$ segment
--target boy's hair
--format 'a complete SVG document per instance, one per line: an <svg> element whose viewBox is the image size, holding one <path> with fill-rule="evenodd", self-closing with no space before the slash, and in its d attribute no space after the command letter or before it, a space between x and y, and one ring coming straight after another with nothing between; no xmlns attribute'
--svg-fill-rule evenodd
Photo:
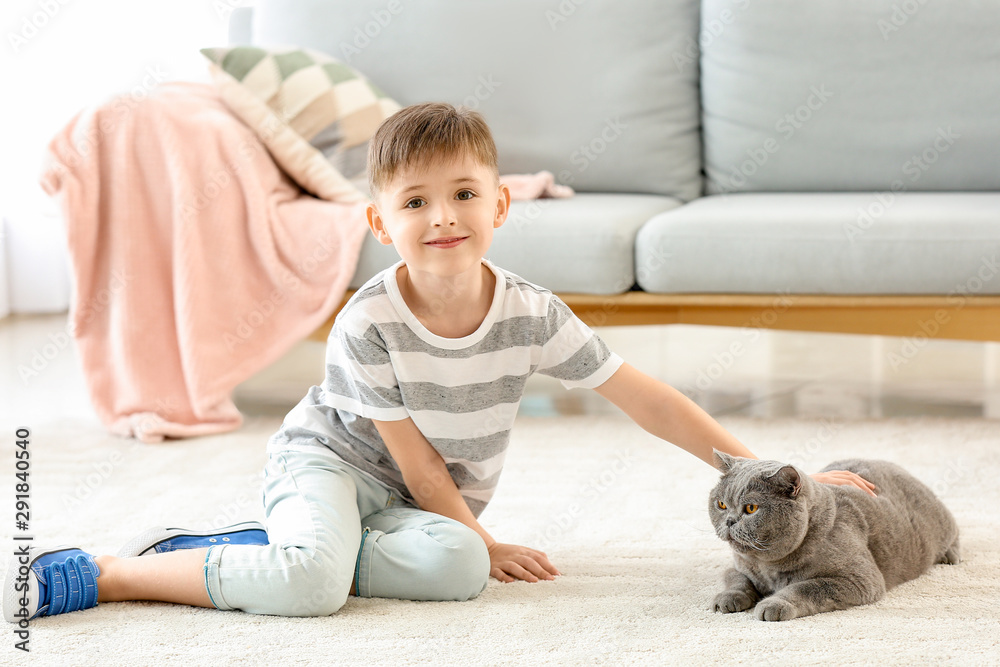
<svg viewBox="0 0 1000 667"><path fill-rule="evenodd" d="M496 146L489 128L481 114L465 107L457 107L444 103L423 103L403 108L384 121L370 141L368 153L368 180L372 196L377 197L399 171L440 158L447 159L469 157L491 170L498 181L499 177Z"/></svg>

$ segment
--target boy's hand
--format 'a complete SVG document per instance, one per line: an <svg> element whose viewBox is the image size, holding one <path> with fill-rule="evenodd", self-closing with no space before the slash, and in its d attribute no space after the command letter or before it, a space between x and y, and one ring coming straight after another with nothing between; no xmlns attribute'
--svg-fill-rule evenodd
<svg viewBox="0 0 1000 667"><path fill-rule="evenodd" d="M825 471L809 475L816 481L827 484L853 486L860 489L873 496L877 497L875 485L853 472L843 470Z"/></svg>
<svg viewBox="0 0 1000 667"><path fill-rule="evenodd" d="M555 576L560 574L543 552L521 546L500 543L496 542L488 549L491 562L491 570L490 575L502 582L509 583L518 579L530 582L536 582L541 579L548 580L553 580Z"/></svg>

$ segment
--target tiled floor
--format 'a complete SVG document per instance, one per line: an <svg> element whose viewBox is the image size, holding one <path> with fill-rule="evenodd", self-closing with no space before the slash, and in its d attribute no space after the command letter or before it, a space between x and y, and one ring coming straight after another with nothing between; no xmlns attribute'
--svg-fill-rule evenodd
<svg viewBox="0 0 1000 667"><path fill-rule="evenodd" d="M715 416L735 414L762 417L798 416L849 419L923 415L1000 417L1000 344L932 340L919 347L904 339L843 335L762 331L758 336L740 329L676 326L603 328L598 331L611 348L636 367L679 388ZM0 358L6 370L0 383L0 398L6 419L29 420L52 416L54 410L65 416L94 418L74 349L66 333L66 315L13 316L0 321ZM312 385L322 380L323 344L304 341L293 348L283 359L241 384L234 393L238 407L246 414L284 414ZM594 392L563 389L557 380L537 375L532 377L520 410L527 415L598 413L617 410ZM728 351L734 341L741 341L739 356Z"/></svg>

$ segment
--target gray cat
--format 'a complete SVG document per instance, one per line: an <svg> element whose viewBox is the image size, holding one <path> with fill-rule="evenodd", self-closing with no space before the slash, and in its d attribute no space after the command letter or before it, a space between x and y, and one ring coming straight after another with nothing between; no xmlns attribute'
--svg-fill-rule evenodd
<svg viewBox="0 0 1000 667"><path fill-rule="evenodd" d="M960 561L958 527L951 513L927 487L896 464L884 461L854 459L837 461L823 470L851 470L876 485L877 499L854 487L826 485L815 481L792 466L778 462L739 458L716 451L716 462L723 475L710 497L710 515L718 536L732 547L736 567L725 574L725 591L714 597L713 610L727 614L754 608L757 620L778 621L875 602L894 586L919 576L936 563L954 564Z"/></svg>

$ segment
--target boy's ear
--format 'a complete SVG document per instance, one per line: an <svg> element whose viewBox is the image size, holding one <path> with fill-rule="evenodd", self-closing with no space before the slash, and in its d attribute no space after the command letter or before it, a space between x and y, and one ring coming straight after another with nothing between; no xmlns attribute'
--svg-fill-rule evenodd
<svg viewBox="0 0 1000 667"><path fill-rule="evenodd" d="M391 245L392 241L386 230L382 219L375 204L369 203L366 209L366 215L369 227L376 238L382 245Z"/></svg>
<svg viewBox="0 0 1000 667"><path fill-rule="evenodd" d="M494 228L499 228L505 221L509 213L511 197L509 187L501 182L498 189L498 196L496 217L494 223Z"/></svg>

